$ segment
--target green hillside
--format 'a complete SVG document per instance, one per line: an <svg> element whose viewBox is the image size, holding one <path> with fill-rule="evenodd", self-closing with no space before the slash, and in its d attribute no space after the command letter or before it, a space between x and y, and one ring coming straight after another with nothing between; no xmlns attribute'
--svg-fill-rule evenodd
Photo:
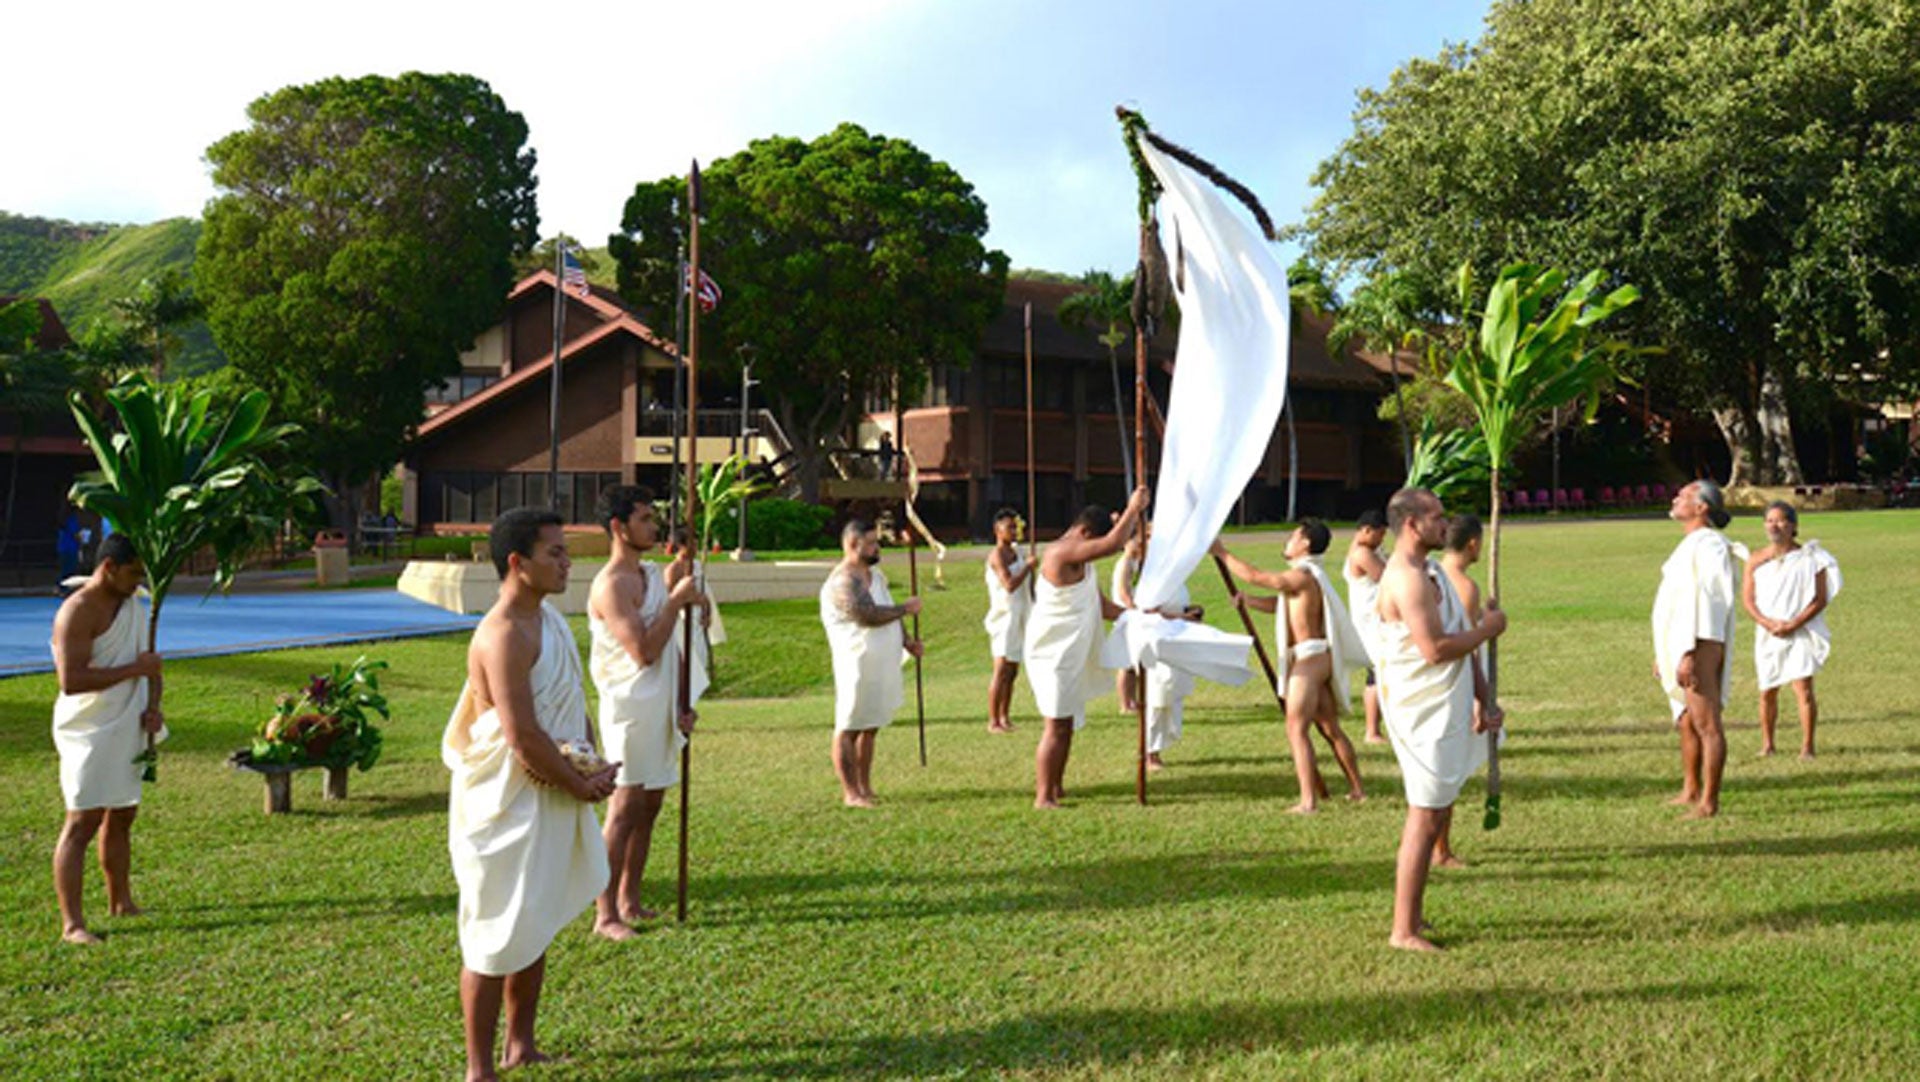
<svg viewBox="0 0 1920 1082"><path fill-rule="evenodd" d="M143 225L81 224L0 213L0 292L47 297L75 337L97 321L111 318L111 300L131 294L142 279L174 266L190 271L201 226L197 220L181 218ZM177 329L183 344L168 365L175 373L192 373L225 364L204 321Z"/></svg>

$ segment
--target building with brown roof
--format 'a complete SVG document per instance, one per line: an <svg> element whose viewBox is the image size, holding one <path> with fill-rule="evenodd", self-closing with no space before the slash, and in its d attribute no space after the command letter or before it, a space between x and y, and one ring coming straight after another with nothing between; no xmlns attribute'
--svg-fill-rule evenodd
<svg viewBox="0 0 1920 1082"><path fill-rule="evenodd" d="M1024 312L1030 302L1033 310L1036 498L1032 518L1037 530L1058 530L1087 502L1117 507L1125 501L1123 454L1130 456L1135 364L1130 343L1113 359L1096 334L1064 325L1057 315L1062 302L1080 289L1073 283L1009 280L1004 307L984 333L976 360L967 370L936 366L923 399L900 412L905 441L921 473L919 509L929 524L985 537L995 508L1026 506L1026 446ZM1386 385L1385 359L1364 360L1356 350L1335 356L1325 347L1330 318L1305 314L1294 329L1290 352L1289 401L1298 461L1297 514L1345 515L1382 502L1403 477L1397 437L1376 415ZM1245 492L1241 512L1247 521L1274 520L1285 514L1288 471L1287 429L1284 419L1273 434L1265 460ZM1166 330L1149 347L1149 383L1157 402L1166 402L1174 363L1174 333ZM868 419L875 430L895 431L895 416L881 411ZM1157 469L1158 444L1149 422L1148 471ZM1115 411L1116 366L1120 410Z"/></svg>
<svg viewBox="0 0 1920 1082"><path fill-rule="evenodd" d="M1086 502L1124 502L1121 415L1131 427L1133 384L1131 347L1118 357L1120 411L1115 410L1114 368L1096 333L1065 326L1057 317L1060 303L1080 288L1073 284L1013 280L969 367L936 366L921 400L900 411L904 441L888 404L879 403L844 443L871 449L883 430L911 451L921 473L920 512L929 524L950 536L986 536L992 511L1004 504L1025 507L1026 420L1023 310L1031 302L1034 312L1036 528L1057 530ZM430 530L478 529L505 507L546 502L554 276L543 269L515 286L502 322L463 357L463 372L433 397L406 462L407 518ZM595 288L589 298L569 298L562 356L561 506L573 522L587 523L600 487L617 482L648 484L664 494L676 451L669 424L674 348L610 291ZM1294 334L1289 394L1298 453L1299 512L1344 515L1383 501L1402 476L1396 437L1375 415L1386 377L1356 353L1328 354L1325 318L1304 317ZM701 380L700 461L714 461L734 451L742 425L738 383L709 374ZM1271 520L1285 513L1288 445L1283 423L1242 503L1247 521ZM767 410L749 415L748 457L763 463L779 461L788 449ZM1174 362L1171 331L1152 344L1149 384L1164 403ZM837 454L835 466L857 474L861 458ZM768 385L759 394L779 396L780 387ZM1150 470L1159 447L1150 439Z"/></svg>

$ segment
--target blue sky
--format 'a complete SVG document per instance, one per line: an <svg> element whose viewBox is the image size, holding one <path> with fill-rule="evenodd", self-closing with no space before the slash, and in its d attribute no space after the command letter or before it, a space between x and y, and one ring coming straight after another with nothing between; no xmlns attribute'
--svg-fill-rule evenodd
<svg viewBox="0 0 1920 1082"><path fill-rule="evenodd" d="M12 49L0 72L0 99L9 102L9 153L0 172L0 208L13 213L133 223L198 213L213 191L201 156L209 143L244 124L246 103L281 86L336 75L460 70L481 76L528 120L539 163L542 227L603 244L632 185L725 155L766 134L815 137L845 119L914 142L970 179L990 207L990 244L1007 251L1016 266L1126 270L1133 260L1132 181L1111 109L1118 102L1140 109L1161 133L1205 155L1255 189L1278 221L1297 221L1311 196L1308 177L1349 131L1356 90L1381 85L1400 62L1479 35L1485 0L1354 0L1347 4L1205 0L920 0L705 0L703 4L584 0L554 5L347 0L322 5L190 0L162 5L113 1L89 6L38 4L8 17Z"/></svg>

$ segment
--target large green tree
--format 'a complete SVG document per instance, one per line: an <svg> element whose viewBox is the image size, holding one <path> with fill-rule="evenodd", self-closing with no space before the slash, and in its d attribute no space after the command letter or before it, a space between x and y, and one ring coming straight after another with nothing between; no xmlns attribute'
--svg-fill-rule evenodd
<svg viewBox="0 0 1920 1082"><path fill-rule="evenodd" d="M721 306L701 319L700 362L727 372L750 360L782 427L795 444L803 492L813 498L830 441L846 431L871 398L890 399L896 386L908 401L920 391L932 364L968 364L981 332L1001 304L1008 260L982 243L988 224L985 204L958 173L905 140L871 134L851 123L810 142L782 136L760 140L703 170L702 267L725 290ZM608 238L621 290L661 328L672 326L677 263L688 233L685 179L677 176L637 185L625 208L620 232Z"/></svg>
<svg viewBox="0 0 1920 1082"><path fill-rule="evenodd" d="M1479 41L1404 64L1383 90L1361 92L1352 135L1314 177L1321 191L1306 226L1314 253L1345 272L1405 272L1440 289L1463 259L1485 280L1512 261L1596 267L1641 287L1644 302L1621 315L1621 332L1668 350L1644 372L1664 399L1712 410L1731 452L1735 482L1788 483L1801 477L1788 416L1817 417L1836 389L1867 376L1895 388L1920 377L1920 7L1900 0L1497 0Z"/></svg>
<svg viewBox="0 0 1920 1082"><path fill-rule="evenodd" d="M338 494L394 461L422 412L425 390L457 372L459 353L499 317L514 274L514 260L536 241L534 154L526 148L527 126L484 82L471 76L410 73L397 77L336 78L275 91L248 106L250 126L216 142L207 153L220 194L209 204L195 264L196 284L216 338L233 365L274 396L280 414L303 425L302 449ZM333 509L337 521L351 515L351 496Z"/></svg>

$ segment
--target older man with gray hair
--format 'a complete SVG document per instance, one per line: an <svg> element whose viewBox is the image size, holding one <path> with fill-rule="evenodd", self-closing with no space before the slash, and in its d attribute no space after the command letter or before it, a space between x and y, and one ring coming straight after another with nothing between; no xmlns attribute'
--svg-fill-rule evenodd
<svg viewBox="0 0 1920 1082"><path fill-rule="evenodd" d="M1722 715L1731 682L1735 613L1739 605L1738 570L1747 553L1720 532L1730 520L1721 488L1711 480L1698 480L1683 487L1673 499L1668 516L1683 528L1683 538L1663 566L1661 583L1653 606L1654 671L1667 695L1680 736L1683 771L1683 789L1669 803L1689 808L1687 818L1708 818L1717 815L1727 748Z"/></svg>

